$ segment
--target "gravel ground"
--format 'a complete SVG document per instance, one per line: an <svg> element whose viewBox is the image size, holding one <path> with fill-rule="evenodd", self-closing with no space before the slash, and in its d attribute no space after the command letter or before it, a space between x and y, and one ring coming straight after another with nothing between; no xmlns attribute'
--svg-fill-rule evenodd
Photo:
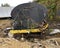
<svg viewBox="0 0 60 48"><path fill-rule="evenodd" d="M60 48L60 38L53 38L45 40L35 40L35 42L24 41L24 42L16 40L17 39L9 38L0 38L0 48Z"/></svg>

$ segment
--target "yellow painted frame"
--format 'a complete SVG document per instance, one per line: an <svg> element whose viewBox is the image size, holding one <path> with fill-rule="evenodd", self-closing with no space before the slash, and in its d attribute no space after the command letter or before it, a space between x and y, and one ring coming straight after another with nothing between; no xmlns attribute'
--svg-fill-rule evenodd
<svg viewBox="0 0 60 48"><path fill-rule="evenodd" d="M42 28L32 29L28 29L16 30L10 30L9 32L12 34L21 33L19 34L24 33L28 33L32 32L33 33L37 32L41 32L47 28L48 28L48 24L45 24Z"/></svg>

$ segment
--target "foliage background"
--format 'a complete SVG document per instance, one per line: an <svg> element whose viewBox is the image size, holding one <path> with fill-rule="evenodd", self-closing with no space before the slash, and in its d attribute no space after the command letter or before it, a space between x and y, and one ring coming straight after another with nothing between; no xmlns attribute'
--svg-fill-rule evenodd
<svg viewBox="0 0 60 48"><path fill-rule="evenodd" d="M50 21L52 20L55 21L60 21L60 16L57 15L57 12L60 8L60 0L35 0L33 1L40 3L38 4L42 4L47 7L48 11L48 18L46 18Z"/></svg>

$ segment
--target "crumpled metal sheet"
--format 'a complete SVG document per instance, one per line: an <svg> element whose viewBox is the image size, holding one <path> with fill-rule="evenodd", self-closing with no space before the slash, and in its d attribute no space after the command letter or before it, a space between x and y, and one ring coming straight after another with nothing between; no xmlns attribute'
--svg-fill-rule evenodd
<svg viewBox="0 0 60 48"><path fill-rule="evenodd" d="M47 14L47 9L43 6L37 3L32 2L32 3L25 3L25 4L22 4L17 6L12 10L11 15L13 20L13 19L19 23L20 21L22 21L22 25L27 26L27 21L29 19L29 22L33 23L34 24L34 23L40 24L45 18ZM19 21L19 22L18 22Z"/></svg>

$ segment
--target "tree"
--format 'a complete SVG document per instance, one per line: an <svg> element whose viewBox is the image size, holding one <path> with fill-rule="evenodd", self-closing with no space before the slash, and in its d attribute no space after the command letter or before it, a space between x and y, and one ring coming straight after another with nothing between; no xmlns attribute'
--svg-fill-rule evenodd
<svg viewBox="0 0 60 48"><path fill-rule="evenodd" d="M1 7L9 7L11 6L7 3L5 4L1 4Z"/></svg>
<svg viewBox="0 0 60 48"><path fill-rule="evenodd" d="M60 1L58 0L36 0L36 3L37 2L44 5L48 8L48 18L50 19L54 19L56 17L57 7L57 1ZM35 0L34 0L34 1L35 1Z"/></svg>

